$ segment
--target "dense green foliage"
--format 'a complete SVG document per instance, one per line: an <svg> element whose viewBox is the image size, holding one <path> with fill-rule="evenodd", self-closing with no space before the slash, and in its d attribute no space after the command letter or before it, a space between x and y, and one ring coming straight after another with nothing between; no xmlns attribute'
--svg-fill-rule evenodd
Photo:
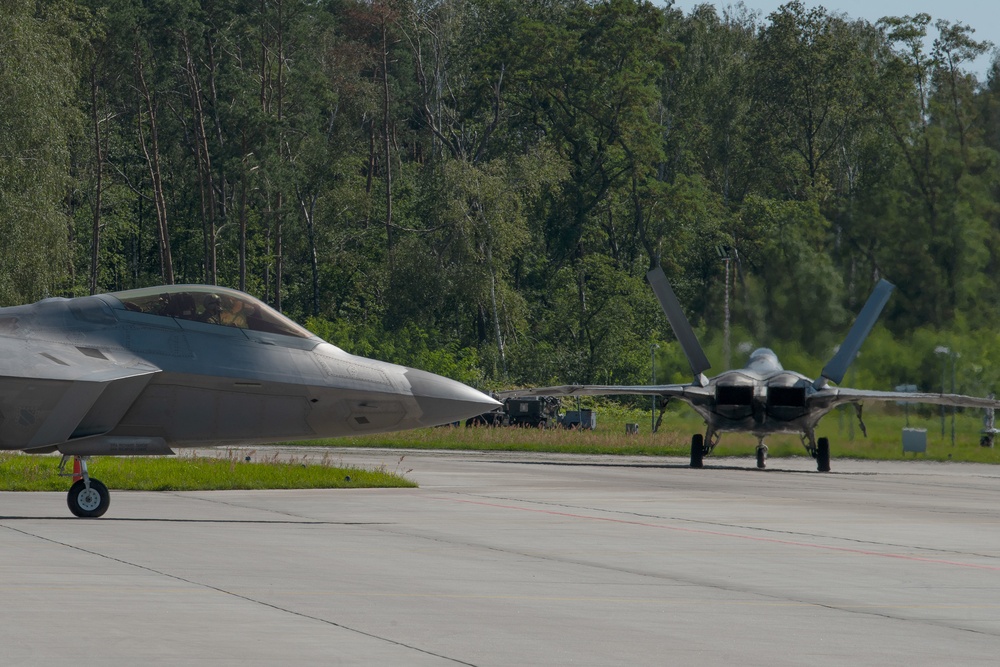
<svg viewBox="0 0 1000 667"><path fill-rule="evenodd" d="M434 370L485 387L528 383L649 381L651 345L658 344L659 381L688 375L643 274L661 263L700 332L723 331L727 252L734 364L742 343L773 346L789 366L817 373L878 277L889 278L900 287L858 364L856 381L883 388L900 382L939 387L942 367L938 344L959 351L958 390L986 394L1000 385L1000 340L996 335L1000 283L1000 63L982 83L964 65L990 49L965 26L932 21L930 16L888 17L874 25L792 2L766 17L702 5L689 14L641 0L255 0L0 0L0 303L11 304L53 295L76 295L170 282L218 283L252 292L346 349ZM717 369L725 362L721 338L704 335Z"/></svg>

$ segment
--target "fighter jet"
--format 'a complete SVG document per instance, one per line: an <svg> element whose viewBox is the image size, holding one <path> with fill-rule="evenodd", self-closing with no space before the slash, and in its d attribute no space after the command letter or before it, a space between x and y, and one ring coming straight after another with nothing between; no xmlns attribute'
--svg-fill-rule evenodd
<svg viewBox="0 0 1000 667"><path fill-rule="evenodd" d="M865 401L881 402L902 401L980 408L998 408L1000 403L994 399L952 394L912 393L867 390L832 386L840 383L889 298L894 286L884 279L878 283L843 342L817 379L784 369L773 351L766 348L755 349L744 368L726 371L709 380L703 373L711 367L697 338L661 268L657 267L646 275L688 360L694 378L691 383L647 386L569 385L499 392L502 398L528 395L561 396L638 394L660 396L664 407L669 400L678 399L690 405L706 422L706 434L694 434L691 444L690 467L702 468L704 456L710 454L724 432L747 432L757 437L756 459L758 468L764 468L767 455L766 437L775 433L798 433L821 473L830 471L830 447L828 437L816 438L816 426L823 416L840 404L854 404L863 434L862 405Z"/></svg>
<svg viewBox="0 0 1000 667"><path fill-rule="evenodd" d="M212 447L365 434L432 426L464 420L500 405L492 398L461 383L427 372L352 355L326 342L257 299L236 290L200 285L172 285L68 299L52 298L28 305L0 309L0 449L37 454L61 452L60 473L77 477L68 494L69 509L79 517L99 517L107 511L110 499L106 486L88 474L87 459L93 455L168 455L182 447ZM74 473L63 472L69 460L74 460Z"/></svg>

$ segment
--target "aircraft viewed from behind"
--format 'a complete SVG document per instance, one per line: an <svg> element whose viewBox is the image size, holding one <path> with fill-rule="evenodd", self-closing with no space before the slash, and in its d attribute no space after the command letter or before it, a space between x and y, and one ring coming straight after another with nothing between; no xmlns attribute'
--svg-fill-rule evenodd
<svg viewBox="0 0 1000 667"><path fill-rule="evenodd" d="M816 438L816 427L821 418L835 407L849 403L854 404L863 434L862 405L863 401L924 403L981 408L999 408L1000 401L963 395L866 390L831 386L831 382L839 385L895 287L884 279L878 283L843 342L815 380L796 372L785 370L772 350L765 348L754 350L745 368L726 371L709 380L703 373L711 367L661 267L648 272L647 277L689 362L694 379L691 383L647 386L569 385L500 392L501 397L538 396L622 395L631 394L660 396L665 403L674 398L688 403L704 420L707 426L705 435L696 434L692 437L690 467L702 468L704 456L711 453L723 432L747 432L757 437L756 459L758 468L764 468L767 451L764 439L775 432L799 434L807 451L817 460L818 471L830 471L830 447L827 437Z"/></svg>
<svg viewBox="0 0 1000 667"><path fill-rule="evenodd" d="M425 371L351 355L321 339L253 297L235 290L203 285L173 285L69 299L51 298L30 305L0 308L0 449L39 453L62 453L61 473L71 458L80 466L67 498L70 510L81 518L103 516L110 503L106 486L88 475L87 457L94 455L173 455L173 447L209 447L343 436L418 428L459 421L497 407L500 403L469 386Z"/></svg>

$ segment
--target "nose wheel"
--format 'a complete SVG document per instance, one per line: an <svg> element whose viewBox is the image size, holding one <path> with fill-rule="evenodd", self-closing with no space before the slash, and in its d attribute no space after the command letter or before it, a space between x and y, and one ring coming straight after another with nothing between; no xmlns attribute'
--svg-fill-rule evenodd
<svg viewBox="0 0 1000 667"><path fill-rule="evenodd" d="M756 449L756 465L758 469L764 469L766 466L766 461L768 450L767 446L763 444L759 444Z"/></svg>
<svg viewBox="0 0 1000 667"><path fill-rule="evenodd" d="M90 478L87 466L87 460L83 457L74 457L74 473L59 473L65 476L71 476L76 479L69 491L67 498L67 503L70 510L75 516L83 518L96 518L104 515L110 504L110 494L106 486L98 480ZM60 471L62 471L69 457L65 455L60 465Z"/></svg>
<svg viewBox="0 0 1000 667"><path fill-rule="evenodd" d="M108 509L110 502L110 495L106 486L98 480L90 479L88 488L84 480L79 480L73 484L68 494L67 501L70 511L79 518L94 518L102 516Z"/></svg>

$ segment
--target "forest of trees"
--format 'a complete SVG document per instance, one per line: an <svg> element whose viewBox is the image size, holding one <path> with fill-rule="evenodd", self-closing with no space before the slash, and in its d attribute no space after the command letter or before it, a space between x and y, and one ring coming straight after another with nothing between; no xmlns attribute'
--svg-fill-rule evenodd
<svg viewBox="0 0 1000 667"><path fill-rule="evenodd" d="M728 266L734 364L747 344L773 346L789 366L816 373L879 277L899 286L858 364L877 388L896 382L940 383L942 363L932 350L942 343L961 353L960 389L980 394L1000 389L1000 67L996 54L986 82L969 73L968 63L993 50L968 27L919 14L871 23L791 1L769 16L703 5L689 13L639 0L0 0L0 305L168 283L215 283L249 291L347 350L423 367L485 388L547 382L647 382L652 345L659 344L660 381L689 374L643 275L661 263L720 369Z"/></svg>

